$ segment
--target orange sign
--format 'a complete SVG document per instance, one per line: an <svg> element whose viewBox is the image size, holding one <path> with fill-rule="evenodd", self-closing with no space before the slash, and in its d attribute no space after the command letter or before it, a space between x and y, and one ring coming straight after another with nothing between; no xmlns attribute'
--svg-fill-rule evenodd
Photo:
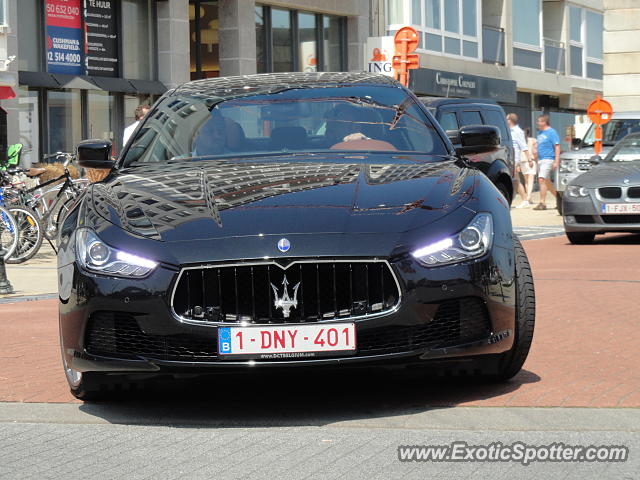
<svg viewBox="0 0 640 480"><path fill-rule="evenodd" d="M598 95L596 99L588 105L587 113L590 119L596 126L594 140L594 152L598 155L602 152L602 126L610 121L613 111L611 104L607 101L603 99Z"/></svg>
<svg viewBox="0 0 640 480"><path fill-rule="evenodd" d="M394 37L395 51L392 62L396 77L403 85L408 86L408 69L415 69L419 67L419 58L417 54L410 53L417 48L419 40L419 36L416 30L411 27L404 27L397 31Z"/></svg>

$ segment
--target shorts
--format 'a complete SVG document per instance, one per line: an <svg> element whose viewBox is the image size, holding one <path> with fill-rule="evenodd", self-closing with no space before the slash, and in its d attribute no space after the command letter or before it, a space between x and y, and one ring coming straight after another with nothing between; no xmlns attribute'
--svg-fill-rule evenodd
<svg viewBox="0 0 640 480"><path fill-rule="evenodd" d="M518 166L522 174L535 174L537 170L537 166L535 160L533 163L532 161L532 166L530 166L529 161L520 161L519 163L518 161Z"/></svg>
<svg viewBox="0 0 640 480"><path fill-rule="evenodd" d="M538 177L541 178L550 179L553 165L555 161L554 159L540 159L538 162L539 171L538 172Z"/></svg>

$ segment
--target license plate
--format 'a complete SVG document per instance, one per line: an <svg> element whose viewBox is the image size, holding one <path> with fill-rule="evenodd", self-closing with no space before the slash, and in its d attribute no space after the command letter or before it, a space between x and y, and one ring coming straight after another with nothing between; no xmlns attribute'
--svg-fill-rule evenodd
<svg viewBox="0 0 640 480"><path fill-rule="evenodd" d="M218 351L221 358L234 359L292 359L331 355L338 353L349 354L356 353L355 323L337 323L339 324L286 326L224 327L218 328Z"/></svg>
<svg viewBox="0 0 640 480"><path fill-rule="evenodd" d="M617 203L615 204L603 204L601 208L601 212L607 214L640 214L640 203Z"/></svg>

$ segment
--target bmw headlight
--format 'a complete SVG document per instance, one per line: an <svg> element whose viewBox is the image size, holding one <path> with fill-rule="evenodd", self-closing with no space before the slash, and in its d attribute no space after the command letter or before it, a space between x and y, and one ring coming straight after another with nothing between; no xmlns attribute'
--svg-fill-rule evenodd
<svg viewBox="0 0 640 480"><path fill-rule="evenodd" d="M425 266L430 267L446 265L484 256L490 250L493 236L493 224L491 215L488 213L480 213L462 230L457 234L452 236L422 247L412 252L412 256Z"/></svg>
<svg viewBox="0 0 640 480"><path fill-rule="evenodd" d="M92 229L82 228L76 231L76 254L78 262L85 268L90 271L103 274L133 277L143 277L152 271L158 264L151 260L136 255L112 248L105 244Z"/></svg>
<svg viewBox="0 0 640 480"><path fill-rule="evenodd" d="M575 185L569 185L566 190L566 194L570 196L571 197L577 198L582 197L586 197L589 195L588 190L587 188L581 186Z"/></svg>

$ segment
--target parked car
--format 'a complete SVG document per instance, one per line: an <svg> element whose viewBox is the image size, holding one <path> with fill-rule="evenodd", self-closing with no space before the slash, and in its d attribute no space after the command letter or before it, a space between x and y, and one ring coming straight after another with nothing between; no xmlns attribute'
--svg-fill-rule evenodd
<svg viewBox="0 0 640 480"><path fill-rule="evenodd" d="M576 137L572 141L573 149L562 153L560 166L556 171L555 184L558 192L557 205L562 206L562 198L567 187L574 178L590 170L591 166L590 159L594 154L595 125L592 124L582 139ZM600 155L604 158L618 141L630 133L640 132L640 112L623 112L614 113L611 120L603 126L602 151Z"/></svg>
<svg viewBox="0 0 640 480"><path fill-rule="evenodd" d="M505 197L510 206L514 197L513 182L515 173L514 150L509 128L506 122L506 115L502 107L493 101L476 99L460 99L429 97L420 97L421 100L442 126L454 147L460 147L459 129L464 126L475 125L491 125L498 128L500 135L500 147L496 150L479 153L473 156L472 160L483 173L488 176Z"/></svg>
<svg viewBox="0 0 640 480"><path fill-rule="evenodd" d="M64 221L59 238L59 306L62 361L72 393L80 399L97 398L110 388L152 376L254 371L286 368L338 368L409 365L504 380L519 372L531 345L535 320L533 283L526 255L512 229L509 210L496 187L462 157L498 147L498 129L487 126L461 127L458 154L439 125L412 93L391 78L369 74L290 73L229 77L191 82L167 92L149 112L120 158L114 163L109 142L91 139L78 145L78 161L86 168L112 168L107 178L93 185Z"/></svg>
<svg viewBox="0 0 640 480"><path fill-rule="evenodd" d="M603 160L597 156L592 157L591 161L595 166L588 171L571 180L567 186L566 193L563 198L563 217L566 234L571 243L580 244L591 243L597 234L609 232L640 232L640 133L626 136L609 152Z"/></svg>

